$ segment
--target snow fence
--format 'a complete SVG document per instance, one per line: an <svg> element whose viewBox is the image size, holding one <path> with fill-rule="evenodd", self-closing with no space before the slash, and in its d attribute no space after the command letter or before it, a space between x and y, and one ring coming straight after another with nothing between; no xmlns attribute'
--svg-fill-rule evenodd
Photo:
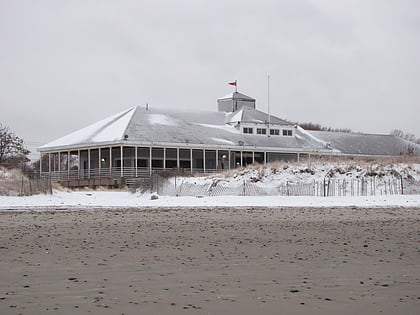
<svg viewBox="0 0 420 315"><path fill-rule="evenodd" d="M207 183L194 182L193 178L178 179L180 178L159 179L158 184L150 190L157 191L160 195L179 196L265 196L322 196L326 197L333 196L365 196L386 195L409 194L420 194L420 182L411 180L404 179L400 177L391 178L369 177L365 177L351 180L327 178L321 181L314 181L310 183L293 183L289 182L278 184L273 183L268 185L267 183L253 182L245 180L236 182L230 182L219 179L215 179Z"/></svg>

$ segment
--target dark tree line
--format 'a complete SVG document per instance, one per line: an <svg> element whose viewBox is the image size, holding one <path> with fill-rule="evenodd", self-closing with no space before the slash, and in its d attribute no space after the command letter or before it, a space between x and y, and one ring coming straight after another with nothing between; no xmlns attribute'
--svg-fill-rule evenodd
<svg viewBox="0 0 420 315"><path fill-rule="evenodd" d="M305 123L297 123L299 126L306 130L322 131L339 132L351 133L352 132L351 129L345 128L334 128L320 125L320 124L309 122Z"/></svg>
<svg viewBox="0 0 420 315"><path fill-rule="evenodd" d="M27 162L29 162L28 155L30 152L24 145L23 140L17 136L5 126L0 123L0 166L11 168L20 168Z"/></svg>

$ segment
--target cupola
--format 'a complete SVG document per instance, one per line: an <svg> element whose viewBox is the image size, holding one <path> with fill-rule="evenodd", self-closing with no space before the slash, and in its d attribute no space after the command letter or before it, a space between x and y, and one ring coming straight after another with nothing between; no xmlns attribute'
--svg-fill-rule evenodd
<svg viewBox="0 0 420 315"><path fill-rule="evenodd" d="M244 107L249 107L247 108L255 109L256 100L244 94L238 92L234 92L220 98L217 100L218 104L218 111L221 112L234 112Z"/></svg>

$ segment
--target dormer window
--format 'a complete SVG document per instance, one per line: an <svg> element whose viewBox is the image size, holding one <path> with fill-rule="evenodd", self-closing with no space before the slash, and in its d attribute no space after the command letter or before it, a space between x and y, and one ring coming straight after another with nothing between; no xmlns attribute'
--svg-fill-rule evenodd
<svg viewBox="0 0 420 315"><path fill-rule="evenodd" d="M279 134L279 129L270 129L270 135L274 135L278 136L280 133Z"/></svg>
<svg viewBox="0 0 420 315"><path fill-rule="evenodd" d="M244 127L243 129L243 133L246 134L253 134L253 128L251 127Z"/></svg>
<svg viewBox="0 0 420 315"><path fill-rule="evenodd" d="M257 128L257 134L265 135L266 133L266 128Z"/></svg>
<svg viewBox="0 0 420 315"><path fill-rule="evenodd" d="M283 136L292 136L292 130L288 129L283 129Z"/></svg>

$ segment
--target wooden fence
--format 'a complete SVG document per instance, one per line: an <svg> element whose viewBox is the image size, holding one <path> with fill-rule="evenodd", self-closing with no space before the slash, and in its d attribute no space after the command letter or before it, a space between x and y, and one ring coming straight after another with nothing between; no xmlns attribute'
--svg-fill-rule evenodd
<svg viewBox="0 0 420 315"><path fill-rule="evenodd" d="M46 194L52 194L52 185L50 180L48 179L36 177L34 178L28 178L23 176L19 179L1 179L0 195L30 196L31 195L43 193Z"/></svg>
<svg viewBox="0 0 420 315"><path fill-rule="evenodd" d="M183 180L166 179L154 180L154 184L152 189L162 195L183 196L195 196L199 195L208 196L226 196L230 195L243 196L321 196L325 197L334 196L365 196L388 195L413 194L420 194L420 182L412 180L408 180L398 177L384 179L379 177L366 177L355 179L336 179L326 178L321 181L314 181L310 183L295 183L289 182L282 184L274 184L270 186L266 184L244 181L237 183L227 182L220 180L215 180L208 184L206 183L198 184Z"/></svg>

